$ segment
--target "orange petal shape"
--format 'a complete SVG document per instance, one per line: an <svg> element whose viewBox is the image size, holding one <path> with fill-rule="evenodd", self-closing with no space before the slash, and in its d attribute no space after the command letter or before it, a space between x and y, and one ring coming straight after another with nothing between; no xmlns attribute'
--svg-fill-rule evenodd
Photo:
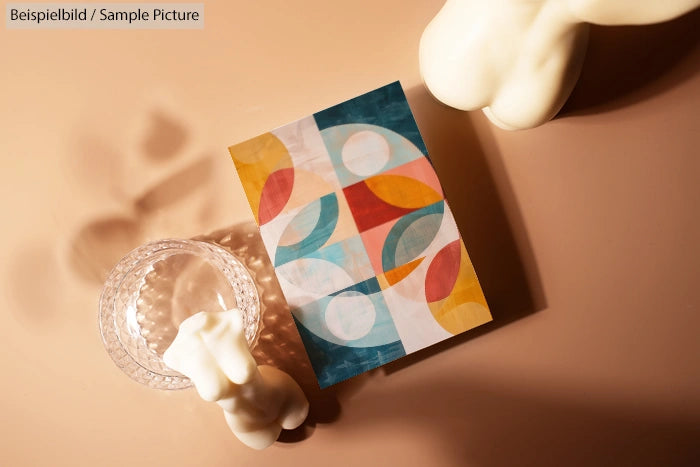
<svg viewBox="0 0 700 467"><path fill-rule="evenodd" d="M384 275L389 285L393 285L397 283L406 277L423 261L424 257L421 257L410 262L397 267L386 272Z"/></svg>
<svg viewBox="0 0 700 467"><path fill-rule="evenodd" d="M383 201L394 206L407 209L415 209L424 207L435 203L444 199L438 192L424 183L413 178L399 175L382 174L365 179L365 183L374 194Z"/></svg>

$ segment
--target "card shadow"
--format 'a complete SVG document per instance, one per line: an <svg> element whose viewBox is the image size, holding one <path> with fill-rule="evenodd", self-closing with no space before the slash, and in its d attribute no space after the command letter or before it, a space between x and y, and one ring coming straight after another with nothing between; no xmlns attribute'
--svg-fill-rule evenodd
<svg viewBox="0 0 700 467"><path fill-rule="evenodd" d="M520 212L513 208L507 211L503 199L514 199L510 185L502 183L497 187L492 171L503 169L498 153L489 159L483 149L467 112L456 110L443 105L433 98L423 86L408 89L406 93L429 152L430 158L438 175L468 251L493 316L493 321L385 365L384 372L391 374L437 354L546 308L546 300L534 257L523 224Z"/></svg>

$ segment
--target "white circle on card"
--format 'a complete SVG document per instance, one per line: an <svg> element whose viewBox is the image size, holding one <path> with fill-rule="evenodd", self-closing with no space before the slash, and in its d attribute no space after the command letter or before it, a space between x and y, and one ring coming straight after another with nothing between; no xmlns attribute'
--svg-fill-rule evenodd
<svg viewBox="0 0 700 467"><path fill-rule="evenodd" d="M330 332L335 336L342 340L349 341L359 339L367 335L371 330L374 325L376 318L376 313L374 305L369 297L357 291L347 291L334 296L328 304L325 313L325 322Z"/></svg>
<svg viewBox="0 0 700 467"><path fill-rule="evenodd" d="M389 162L390 156L390 146L385 137L373 131L363 130L352 134L346 141L342 148L341 153L343 162L347 169L359 176L369 176L377 173Z"/></svg>

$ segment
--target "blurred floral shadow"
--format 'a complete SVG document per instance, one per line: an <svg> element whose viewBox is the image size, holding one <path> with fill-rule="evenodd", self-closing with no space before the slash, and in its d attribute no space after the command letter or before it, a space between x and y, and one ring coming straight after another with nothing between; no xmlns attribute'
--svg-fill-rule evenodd
<svg viewBox="0 0 700 467"><path fill-rule="evenodd" d="M179 121L163 111L157 110L151 114L150 128L146 136L143 140L141 146L142 151L145 157L155 162L165 162L180 152L188 140L188 133L186 127Z"/></svg>
<svg viewBox="0 0 700 467"><path fill-rule="evenodd" d="M209 180L213 165L213 158L205 156L165 177L154 186L146 189L141 195L132 200L124 202L124 212L90 221L77 232L72 241L72 252L70 263L74 271L84 278L101 284L113 266L128 252L146 241L145 227L149 224L150 217L165 209L171 208L179 201L190 196Z"/></svg>

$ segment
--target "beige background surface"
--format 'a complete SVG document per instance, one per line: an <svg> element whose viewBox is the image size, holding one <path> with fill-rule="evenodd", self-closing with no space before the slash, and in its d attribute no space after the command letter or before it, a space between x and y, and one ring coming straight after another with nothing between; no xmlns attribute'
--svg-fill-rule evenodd
<svg viewBox="0 0 700 467"><path fill-rule="evenodd" d="M508 134L490 125L481 114L467 114L441 107L421 88L416 51L421 32L442 1L361 0L350 2L272 0L261 2L207 2L204 31L7 31L0 31L0 180L2 215L0 277L1 341L0 466L305 465L698 465L700 425L700 246L699 82L698 12L668 24L638 28L595 28L582 78L562 116L537 129ZM231 144L397 79L401 79L455 213L496 320L489 326L312 396L314 415L308 426L263 452L250 451L231 436L217 408L199 401L194 391L160 392L135 384L114 366L102 347L95 318L101 278L121 255L149 238L188 237L251 219L226 148Z"/></svg>

